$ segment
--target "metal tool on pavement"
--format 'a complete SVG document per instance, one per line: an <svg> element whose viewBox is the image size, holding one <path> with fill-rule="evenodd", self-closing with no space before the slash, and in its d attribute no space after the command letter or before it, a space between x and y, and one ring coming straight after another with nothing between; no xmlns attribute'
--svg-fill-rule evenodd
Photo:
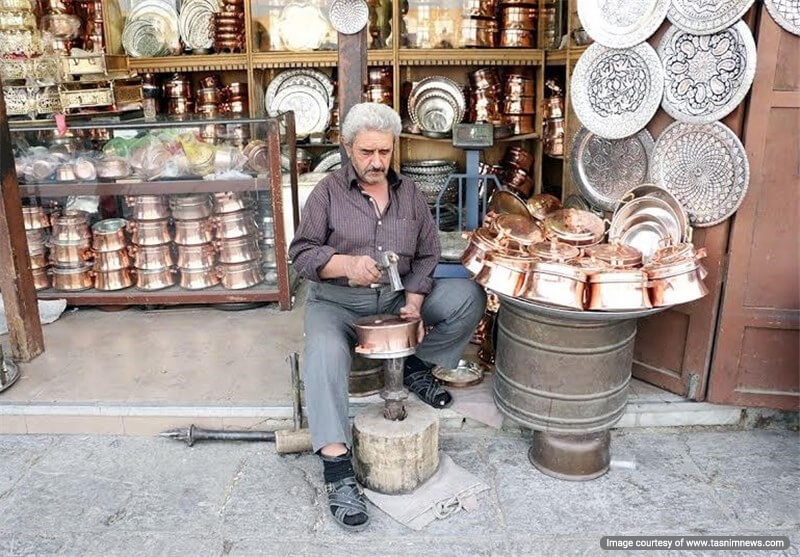
<svg viewBox="0 0 800 557"><path fill-rule="evenodd" d="M4 391L15 383L21 374L18 365L12 360L6 359L3 353L2 346L0 346L0 392Z"/></svg>
<svg viewBox="0 0 800 557"><path fill-rule="evenodd" d="M298 353L292 353L288 359L291 369L291 375L293 394L293 429L270 431L246 430L209 430L198 427L193 424L184 428L177 428L160 433L159 436L184 441L191 447L196 441L206 440L221 441L250 441L271 442L275 443L277 453L284 454L307 452L312 450L311 439L308 429L302 428L303 419L302 415L301 396L302 385L300 379Z"/></svg>

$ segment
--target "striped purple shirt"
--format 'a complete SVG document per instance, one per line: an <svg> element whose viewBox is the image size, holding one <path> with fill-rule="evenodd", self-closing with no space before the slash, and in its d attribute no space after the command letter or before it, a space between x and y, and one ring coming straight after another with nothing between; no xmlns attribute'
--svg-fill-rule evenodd
<svg viewBox="0 0 800 557"><path fill-rule="evenodd" d="M438 231L423 195L409 178L399 175L390 169L387 177L389 184L389 201L382 215L378 216L374 203L359 185L352 165L348 164L324 178L318 183L306 201L301 222L289 249L289 256L296 271L302 276L313 281L348 284L343 278L325 282L318 275L334 254L353 255L367 255L379 262L381 252L392 251L399 255L398 269L407 291L424 294L429 293L433 285L432 277L440 255ZM384 272L383 282L389 282Z"/></svg>

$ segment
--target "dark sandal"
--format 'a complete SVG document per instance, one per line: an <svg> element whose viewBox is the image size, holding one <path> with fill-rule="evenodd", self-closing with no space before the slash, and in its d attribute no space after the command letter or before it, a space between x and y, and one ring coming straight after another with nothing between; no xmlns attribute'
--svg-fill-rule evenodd
<svg viewBox="0 0 800 557"><path fill-rule="evenodd" d="M418 396L421 400L434 408L441 409L449 407L452 403L452 397L438 382L433 376L430 369L423 369L404 374L404 383L405 387Z"/></svg>
<svg viewBox="0 0 800 557"><path fill-rule="evenodd" d="M349 531L356 532L364 530L368 526L370 519L366 503L363 493L355 478L351 476L335 482L325 484L325 488L328 495L328 501L331 512L335 520L340 526ZM364 514L367 518L363 523L352 525L346 523L344 518L359 514Z"/></svg>

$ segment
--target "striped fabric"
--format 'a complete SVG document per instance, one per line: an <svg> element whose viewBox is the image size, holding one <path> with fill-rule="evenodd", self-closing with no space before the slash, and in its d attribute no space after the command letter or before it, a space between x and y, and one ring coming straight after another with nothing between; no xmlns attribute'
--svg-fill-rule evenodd
<svg viewBox="0 0 800 557"><path fill-rule="evenodd" d="M389 169L390 198L383 214L379 217L373 200L359 186L353 166L349 164L322 179L306 201L301 222L289 249L289 256L297 273L312 281L347 285L346 279L321 280L318 273L334 254L355 255L367 255L379 262L382 251L394 251L399 257L398 269L407 291L428 294L433 286L432 276L440 255L438 231L424 197L411 180ZM383 282L389 282L384 272Z"/></svg>

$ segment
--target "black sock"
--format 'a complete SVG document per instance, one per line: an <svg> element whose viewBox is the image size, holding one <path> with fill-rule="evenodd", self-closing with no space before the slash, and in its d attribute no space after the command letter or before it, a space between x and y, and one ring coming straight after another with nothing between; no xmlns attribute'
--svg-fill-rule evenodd
<svg viewBox="0 0 800 557"><path fill-rule="evenodd" d="M407 357L404 364L404 375L406 375L420 371L427 370L431 370L434 366L422 360L415 355L410 355L412 356Z"/></svg>
<svg viewBox="0 0 800 557"><path fill-rule="evenodd" d="M321 454L324 470L324 479L326 483L331 483L339 481L345 478L355 476L351 459L351 452L348 450L345 454L335 457L329 457Z"/></svg>

